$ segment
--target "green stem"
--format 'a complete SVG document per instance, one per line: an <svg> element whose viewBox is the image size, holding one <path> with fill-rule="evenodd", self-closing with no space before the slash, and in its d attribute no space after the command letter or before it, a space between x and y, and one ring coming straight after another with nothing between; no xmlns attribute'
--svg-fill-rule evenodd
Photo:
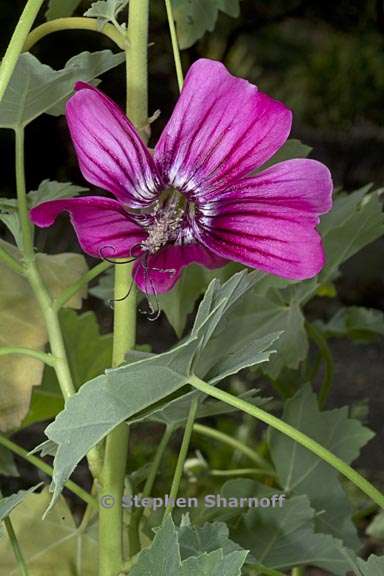
<svg viewBox="0 0 384 576"><path fill-rule="evenodd" d="M110 509L99 507L99 576L115 576L124 564L122 531L123 519L121 501L123 495L129 432L128 426L124 423L114 429L107 438L102 479L102 494L114 497L115 505ZM127 114L132 122L145 138L145 127L148 121L148 68L147 61L149 0L130 0L126 52ZM115 304L113 358L113 366L117 366L124 362L126 353L135 345L136 311L136 294L132 286L132 265L117 264L115 268Z"/></svg>
<svg viewBox="0 0 384 576"><path fill-rule="evenodd" d="M64 306L75 294L90 282L101 274L108 269L112 264L109 262L102 261L92 268L85 273L78 281L68 288L58 297L54 300L53 305L54 309L58 310Z"/></svg>
<svg viewBox="0 0 384 576"><path fill-rule="evenodd" d="M16 259L12 256L1 246L0 247L0 260L7 266L15 272L21 275L23 274L23 269L22 267Z"/></svg>
<svg viewBox="0 0 384 576"><path fill-rule="evenodd" d="M3 435L0 435L0 444L12 452L25 460L52 478L53 472L53 468L35 455L29 454L26 450ZM97 507L97 501L89 493L69 479L65 484L66 488L85 502L94 508Z"/></svg>
<svg viewBox="0 0 384 576"><path fill-rule="evenodd" d="M55 365L55 358L50 354L23 347L0 347L0 356L12 354L26 355L41 361L47 365L54 367Z"/></svg>
<svg viewBox="0 0 384 576"><path fill-rule="evenodd" d="M30 30L44 1L45 0L28 0L17 24L1 64L0 71L0 102L3 96L16 65L19 56L23 49L23 46Z"/></svg>
<svg viewBox="0 0 384 576"><path fill-rule="evenodd" d="M305 572L305 568L302 566L298 566L293 568L292 567L291 576L304 576Z"/></svg>
<svg viewBox="0 0 384 576"><path fill-rule="evenodd" d="M22 231L23 243L23 258L24 274L28 281L40 306L46 325L51 352L55 358L54 367L63 397L67 399L76 392L73 382L57 312L54 308L51 296L43 281L36 262L33 244L33 232L30 221L27 201L24 159L24 128L18 128L15 132L15 162L18 208ZM100 459L97 449L92 449L87 457L93 475L97 477L101 467Z"/></svg>
<svg viewBox="0 0 384 576"><path fill-rule="evenodd" d="M175 22L173 14L173 8L171 0L165 0L166 9L172 46L177 78L179 89L181 91L183 84L184 80L179 48L176 31Z"/></svg>
<svg viewBox="0 0 384 576"><path fill-rule="evenodd" d="M226 444L239 451L259 466L268 471L269 474L276 475L271 467L258 453L239 441L239 440L220 431L201 424L196 423L193 428L195 433L196 432Z"/></svg>
<svg viewBox="0 0 384 576"><path fill-rule="evenodd" d="M11 521L9 517L4 519L4 523L14 554L21 576L28 576L29 574L28 568L22 553Z"/></svg>
<svg viewBox="0 0 384 576"><path fill-rule="evenodd" d="M69 30L86 30L101 33L111 40L120 48L124 50L126 46L126 37L118 31L112 24L105 24L101 29L96 19L85 17L69 17L67 18L60 18L49 21L42 24L30 32L25 42L23 49L25 51L30 51L33 46L44 37L55 32Z"/></svg>
<svg viewBox="0 0 384 576"><path fill-rule="evenodd" d="M318 456L324 461L332 466L359 488L363 492L381 507L384 508L384 495L362 476L356 471L327 449L314 440L284 421L255 406L220 389L210 385L195 376L191 376L190 383L193 387L246 413L247 413L281 432L309 450Z"/></svg>
<svg viewBox="0 0 384 576"><path fill-rule="evenodd" d="M160 464L167 446L174 430L174 426L167 426L159 444L146 481L142 493L142 498L148 498L151 494L153 488ZM129 555L131 558L140 551L140 540L139 533L140 523L144 510L143 508L134 509L130 519L129 530Z"/></svg>
<svg viewBox="0 0 384 576"><path fill-rule="evenodd" d="M322 334L313 324L306 322L306 328L310 337L316 344L324 361L324 375L319 394L319 405L321 409L323 409L327 401L332 386L334 371L334 363L332 354L325 337Z"/></svg>
<svg viewBox="0 0 384 576"><path fill-rule="evenodd" d="M165 511L164 518L168 516L172 511L172 503L177 497L181 481L184 465L188 452L193 429L194 422L199 405L198 398L194 398L191 404L181 446L178 457L170 492L170 502Z"/></svg>
<svg viewBox="0 0 384 576"><path fill-rule="evenodd" d="M252 468L246 468L242 469L218 470L214 469L210 470L210 475L216 477L224 477L241 476L248 475L267 476L271 475L270 471L265 469L259 468L260 469Z"/></svg>

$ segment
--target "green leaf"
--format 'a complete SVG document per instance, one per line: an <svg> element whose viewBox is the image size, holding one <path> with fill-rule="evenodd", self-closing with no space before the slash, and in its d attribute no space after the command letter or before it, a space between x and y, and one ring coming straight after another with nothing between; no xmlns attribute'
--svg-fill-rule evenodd
<svg viewBox="0 0 384 576"><path fill-rule="evenodd" d="M55 70L39 61L36 57L29 53L25 53L20 56L6 91L0 104L0 127L15 129L19 127L24 127L41 114L46 113L56 116L63 114L66 100L73 92L75 82L80 80L88 82L94 80L97 76L122 63L124 59L124 53L113 54L109 49L93 53L84 52L71 58L62 70Z"/></svg>
<svg viewBox="0 0 384 576"><path fill-rule="evenodd" d="M42 351L47 341L46 327L38 304L27 280L4 265L0 263L0 346L20 346ZM0 389L0 429L4 431L17 428L28 411L32 389L41 383L43 371L43 363L28 356L10 355L0 357L1 384ZM45 283L54 297L58 296L64 290L75 282L88 270L84 257L77 254L65 253L52 256L37 254L36 260ZM82 289L66 305L75 308L80 308L82 299L86 294L86 289ZM0 245L19 261L23 257L17 248L5 242L0 240Z"/></svg>
<svg viewBox="0 0 384 576"><path fill-rule="evenodd" d="M322 532L330 533L340 539L348 546L354 549L358 548L360 544L355 527L351 520L351 507L338 478L338 473L318 457L282 434L271 429L269 436L270 451L282 489L288 495L307 495L311 504L319 513L317 525ZM349 418L347 408L325 411L319 410L316 396L307 385L306 387L285 403L283 420L316 440L334 454L349 464L359 456L360 449L375 435L358 421Z"/></svg>
<svg viewBox="0 0 384 576"><path fill-rule="evenodd" d="M221 548L206 552L206 543L200 541L200 548L189 549L187 558L183 560L180 554L180 545L178 539L178 532L174 525L170 515L161 525L157 532L150 548L141 552L136 563L130 572L131 576L239 576L247 555L247 551L237 549L228 553ZM192 537L196 537L197 533L190 527L189 532ZM198 545L196 539L194 544Z"/></svg>
<svg viewBox="0 0 384 576"><path fill-rule="evenodd" d="M189 48L208 31L212 32L215 26L219 10L220 10L233 17L238 17L240 14L239 0L195 0L192 2L189 0L172 0L179 44L181 49Z"/></svg>
<svg viewBox="0 0 384 576"><path fill-rule="evenodd" d="M60 499L47 518L43 521L42 517L50 498L49 492L45 490L38 494L28 494L24 500L12 513L12 522L18 541L31 576L46 576L54 574L60 576L72 576L76 574L83 576L93 576L97 571L97 525L92 525L84 531L79 531L64 498ZM1 571L8 576L15 576L19 573L12 549L5 537L0 542Z"/></svg>
<svg viewBox="0 0 384 576"><path fill-rule="evenodd" d="M36 485L28 490L22 490L10 496L6 497L0 499L0 521L9 516L10 513L20 504L32 493L42 485L42 483L38 483L40 484Z"/></svg>
<svg viewBox="0 0 384 576"><path fill-rule="evenodd" d="M12 212L10 213L0 213L0 221L3 222L8 229L11 233L17 245L21 250L22 246L22 230L20 221L19 216L17 212Z"/></svg>
<svg viewBox="0 0 384 576"><path fill-rule="evenodd" d="M34 207L44 202L54 200L74 197L79 195L79 194L88 190L87 188L81 187L68 182L59 182L46 179L47 180L42 181L37 190L30 191L27 196L30 208Z"/></svg>
<svg viewBox="0 0 384 576"><path fill-rule="evenodd" d="M91 7L84 13L84 16L93 17L99 19L101 26L108 22L116 23L116 18L121 11L127 6L129 0L99 0L92 3Z"/></svg>
<svg viewBox="0 0 384 576"><path fill-rule="evenodd" d="M255 566L263 565L276 570L287 570L292 567L305 565L316 566L337 576L344 576L350 570L356 568L355 557L353 552L347 550L340 541L329 535L315 532L315 512L311 507L308 499L305 495L292 497L286 500L283 506L277 506L272 510L268 508L251 508L245 514L241 514L234 528L231 532L231 537L243 547L249 549L251 553L246 562ZM264 488L260 487L257 493L257 498L262 498Z"/></svg>
<svg viewBox="0 0 384 576"><path fill-rule="evenodd" d="M4 447L0 445L0 476L2 475L6 476L19 477L20 475L16 466L13 455L9 450Z"/></svg>
<svg viewBox="0 0 384 576"><path fill-rule="evenodd" d="M48 10L47 10L45 15L48 20L64 17L71 16L75 11L80 4L82 0L49 0Z"/></svg>
<svg viewBox="0 0 384 576"><path fill-rule="evenodd" d="M188 383L194 361L207 369L211 369L212 360L206 360L204 348L214 333L226 311L259 279L258 273L247 274L245 271L234 276L221 286L217 280L212 282L200 306L191 336L178 346L163 354L147 356L143 359L107 371L105 376L100 376L81 387L78 393L67 401L65 409L46 430L47 437L59 445L55 460L53 481L55 498L59 494L63 485L81 458L110 431L121 422L149 409L153 411L157 408L156 404L176 392ZM262 344L264 350L267 341L263 339ZM257 351L255 361L261 360ZM91 404L93 409L89 410Z"/></svg>
<svg viewBox="0 0 384 576"><path fill-rule="evenodd" d="M366 562L361 559L357 560L359 568L361 572L361 576L382 576L384 572L384 556L379 557L373 554L372 553Z"/></svg>
<svg viewBox="0 0 384 576"><path fill-rule="evenodd" d="M327 323L319 322L317 324L327 337L348 337L357 341L364 341L371 340L375 337L384 335L384 313L379 310L362 307L351 306L346 308L341 308Z"/></svg>
<svg viewBox="0 0 384 576"><path fill-rule="evenodd" d="M192 556L197 556L202 553L209 553L214 551L220 549L226 554L241 550L240 546L229 538L229 528L224 522L218 522L206 523L201 526L192 526L188 517L183 519L182 523L178 531L178 536L180 547L181 560L187 559Z"/></svg>

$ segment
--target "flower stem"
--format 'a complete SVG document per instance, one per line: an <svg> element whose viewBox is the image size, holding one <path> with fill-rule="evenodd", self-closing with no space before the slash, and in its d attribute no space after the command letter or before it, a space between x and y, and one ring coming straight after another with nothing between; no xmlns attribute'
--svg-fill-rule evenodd
<svg viewBox="0 0 384 576"><path fill-rule="evenodd" d="M271 467L258 453L239 441L239 440L220 431L201 424L196 423L193 427L194 432L207 436L226 444L237 450L261 467L270 475L275 475L274 471Z"/></svg>
<svg viewBox="0 0 384 576"><path fill-rule="evenodd" d="M7 251L7 250L0 246L0 261L1 261L7 266L15 272L21 275L23 274L23 269L22 267L17 260L12 257Z"/></svg>
<svg viewBox="0 0 384 576"><path fill-rule="evenodd" d="M146 481L142 493L142 498L148 498L151 494L162 458L165 450L174 431L174 426L167 426L159 444ZM140 551L140 539L139 535L140 521L142 517L144 509L142 508L137 508L131 515L129 527L129 556L131 558Z"/></svg>
<svg viewBox="0 0 384 576"><path fill-rule="evenodd" d="M9 517L4 519L4 523L14 554L18 567L21 576L29 576L29 573L27 565L25 561L22 553L11 521Z"/></svg>
<svg viewBox="0 0 384 576"><path fill-rule="evenodd" d="M28 0L18 22L4 56L0 68L0 101L3 96L16 65L19 56L23 49L23 46L30 30L44 1L45 0Z"/></svg>
<svg viewBox="0 0 384 576"><path fill-rule="evenodd" d="M172 0L165 0L166 9L172 46L176 71L177 79L180 92L183 85L184 80L179 47L178 43L174 17L173 12Z"/></svg>
<svg viewBox="0 0 384 576"><path fill-rule="evenodd" d="M189 447L193 429L194 422L198 407L198 398L196 397L192 401L183 437L182 443L178 457L171 488L169 498L170 502L165 511L164 518L170 514L172 510L172 503L177 497L181 481L183 470Z"/></svg>
<svg viewBox="0 0 384 576"><path fill-rule="evenodd" d="M26 355L41 361L47 365L55 367L55 357L50 354L28 348L20 347L14 346L16 347L0 347L0 356L13 354Z"/></svg>
<svg viewBox="0 0 384 576"><path fill-rule="evenodd" d="M111 40L120 48L124 50L126 46L126 37L118 31L112 24L105 24L101 29L96 19L85 17L69 17L67 18L60 18L49 21L42 24L30 32L25 42L23 49L25 51L30 51L33 46L44 37L55 32L69 30L84 30L97 32L103 34Z"/></svg>
<svg viewBox="0 0 384 576"><path fill-rule="evenodd" d="M64 306L78 291L109 268L112 264L109 262L102 261L92 268L85 273L78 281L68 288L54 300L53 305L54 309L58 310Z"/></svg>
<svg viewBox="0 0 384 576"><path fill-rule="evenodd" d="M123 422L111 432L106 441L105 457L102 478L102 494L114 497L115 506L108 509L100 507L99 516L99 576L116 576L124 564L122 531L123 523L121 500L123 495L128 447L129 427ZM147 61L149 0L129 0L128 40L126 47L127 114L136 128L145 127L148 121L148 68ZM132 286L132 264L122 265L115 265L115 301L113 363L115 367L124 362L126 353L135 345L136 311L136 293ZM144 130L141 134L145 140Z"/></svg>
<svg viewBox="0 0 384 576"><path fill-rule="evenodd" d="M33 454L29 454L26 450L8 438L0 434L0 444L12 452L25 460L52 478L53 472L53 468L48 464ZM89 493L69 479L65 484L65 487L80 498L85 502L94 508L97 507L97 501Z"/></svg>
<svg viewBox="0 0 384 576"><path fill-rule="evenodd" d="M213 469L209 471L210 475L214 477L227 477L251 475L260 476L271 476L270 471L265 469L259 468L260 469L252 468L246 468L242 469L231 469L225 470Z"/></svg>
<svg viewBox="0 0 384 576"><path fill-rule="evenodd" d="M325 337L322 334L313 324L306 322L306 328L310 338L314 341L318 348L324 363L324 375L319 394L319 405L322 410L326 403L332 387L334 368L334 364L332 354Z"/></svg>
<svg viewBox="0 0 384 576"><path fill-rule="evenodd" d="M363 492L381 507L384 508L384 495L362 476L350 466L316 441L287 423L263 410L259 407L253 405L222 390L206 383L196 376L191 376L189 381L192 386L208 395L220 400L258 419L286 435L318 456L324 461L332 466L359 488Z"/></svg>

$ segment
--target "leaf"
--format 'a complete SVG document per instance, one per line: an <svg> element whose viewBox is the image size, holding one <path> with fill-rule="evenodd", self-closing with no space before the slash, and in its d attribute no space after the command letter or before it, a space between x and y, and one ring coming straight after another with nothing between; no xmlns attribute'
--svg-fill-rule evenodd
<svg viewBox="0 0 384 576"><path fill-rule="evenodd" d="M237 550L241 550L240 546L229 538L229 528L224 522L218 522L206 523L201 526L192 526L188 517L187 520L184 519L178 531L178 536L180 547L181 560L187 559L192 556L197 556L202 553L208 553L220 549L227 555Z"/></svg>
<svg viewBox="0 0 384 576"><path fill-rule="evenodd" d="M355 306L349 306L351 307L341 308L327 323L319 322L317 324L327 337L348 337L357 341L365 341L370 340L379 335L384 336L384 313L379 310Z"/></svg>
<svg viewBox="0 0 384 576"><path fill-rule="evenodd" d="M68 182L59 182L46 179L47 180L42 181L37 190L30 191L27 196L30 208L34 207L41 203L48 201L67 198L71 198L79 195L80 193L88 190L87 188L81 187Z"/></svg>
<svg viewBox="0 0 384 576"><path fill-rule="evenodd" d="M382 576L384 569L384 556L379 557L373 554L372 553L366 562L361 559L357 560L359 568L361 572L361 576Z"/></svg>
<svg viewBox="0 0 384 576"><path fill-rule="evenodd" d="M20 504L32 493L42 485L42 483L38 483L40 484L36 485L28 490L22 490L10 496L6 497L0 499L0 521L9 516L10 513Z"/></svg>
<svg viewBox="0 0 384 576"><path fill-rule="evenodd" d="M231 532L231 537L243 547L249 549L251 553L247 560L249 564L266 566L271 569L280 570L287 570L292 567L305 565L316 566L324 570L329 570L333 575L344 576L350 570L356 567L354 554L346 549L340 541L329 535L315 532L315 512L311 507L308 499L305 495L289 497L283 506L277 506L272 510L268 508L252 508L240 516L235 527ZM263 488L260 488L257 497L263 498Z"/></svg>
<svg viewBox="0 0 384 576"><path fill-rule="evenodd" d="M179 44L181 49L189 48L208 31L212 32L215 26L219 10L220 10L233 17L238 17L240 14L239 0L195 0L192 2L189 0L173 0L173 8L176 25Z"/></svg>
<svg viewBox="0 0 384 576"><path fill-rule="evenodd" d="M80 4L82 0L49 0L48 10L47 10L45 15L48 20L64 17L71 16L75 11Z"/></svg>
<svg viewBox="0 0 384 576"><path fill-rule="evenodd" d="M105 376L101 376L83 385L77 394L68 400L64 410L46 430L47 437L59 445L54 464L54 473L53 477L54 497L58 495L63 485L79 461L86 455L90 448L104 438L107 433L124 420L140 415L150 408L152 412L157 408L156 404L175 393L188 383L193 363L196 358L210 368L209 362L205 358L204 347L214 332L224 314L259 278L258 273L247 274L245 271L234 276L221 286L217 280L212 282L199 308L194 328L190 336L183 343L163 354L146 356L142 359L107 371ZM262 344L264 349L266 340ZM255 361L259 361L258 354ZM93 409L89 410L91 404Z"/></svg>
<svg viewBox="0 0 384 576"><path fill-rule="evenodd" d="M269 440L270 453L283 491L288 495L307 495L312 505L319 513L317 525L322 532L330 533L340 539L348 546L354 549L358 548L360 544L355 527L351 520L351 507L338 479L338 472L318 457L279 432L270 429ZM361 448L375 435L357 420L349 419L347 407L324 412L319 410L316 396L308 385L285 403L283 420L314 439L344 461L350 463L356 459Z"/></svg>
<svg viewBox="0 0 384 576"><path fill-rule="evenodd" d="M19 477L20 475L14 461L13 454L9 450L4 447L0 445L0 475L15 477Z"/></svg>
<svg viewBox="0 0 384 576"><path fill-rule="evenodd" d="M237 549L226 554L222 548L205 553L205 547L203 542L203 549L196 549L185 560L181 558L177 531L170 515L160 526L150 547L139 554L137 561L130 573L133 576L239 576L247 555L246 551Z"/></svg>
<svg viewBox="0 0 384 576"><path fill-rule="evenodd" d="M19 217L17 212L12 212L10 213L0 213L0 221L2 221L11 233L17 245L21 250L22 246L22 230Z"/></svg>
<svg viewBox="0 0 384 576"><path fill-rule="evenodd" d="M167 353L109 371L105 376L100 376L82 386L77 394L66 402L65 410L59 414L54 422L48 426L45 432L49 439L59 445L54 463L53 486L55 500L77 464L87 453L89 449L100 441L116 426L123 421L176 391L188 382L188 366L196 346L196 340L190 340Z"/></svg>
<svg viewBox="0 0 384 576"><path fill-rule="evenodd" d="M65 101L73 93L75 81L93 81L97 76L122 63L124 59L124 53L113 54L109 49L97 52L83 52L71 58L62 70L55 70L39 61L36 57L29 53L25 53L20 56L6 91L0 104L0 127L11 128L24 127L41 114L46 113L56 116L63 114Z"/></svg>
<svg viewBox="0 0 384 576"><path fill-rule="evenodd" d="M27 280L4 265L0 264L0 346L22 346L42 351L47 341L47 334L45 324L37 302ZM42 383L43 365L40 361L26 356L14 355L0 357L0 429L4 431L18 427L28 410L32 388ZM77 254L65 253L58 255L50 256L43 254L37 254L36 259L45 283L54 297L58 296L63 290L71 285L81 277L88 269L84 257ZM79 308L83 297L86 295L86 289L80 291L66 304L71 307ZM0 245L6 249L11 255L20 260L21 255L17 248L1 240Z"/></svg>
<svg viewBox="0 0 384 576"><path fill-rule="evenodd" d="M30 494L26 496L22 504L13 511L11 516L13 527L17 535L17 539L28 567L30 576L50 576L54 574L58 576L72 576L76 574L83 576L93 576L97 571L96 561L97 555L97 529L95 525L89 527L84 531L79 531L64 499L62 497L45 521L42 517L50 498L49 491L45 490L38 494ZM1 569L8 576L17 576L19 573L12 549L9 545L7 539L3 538L0 542Z"/></svg>
<svg viewBox="0 0 384 576"><path fill-rule="evenodd" d="M127 6L129 0L99 0L92 3L90 8L84 13L84 16L96 18L100 20L101 25L103 25L107 22L111 22L115 24L117 15Z"/></svg>

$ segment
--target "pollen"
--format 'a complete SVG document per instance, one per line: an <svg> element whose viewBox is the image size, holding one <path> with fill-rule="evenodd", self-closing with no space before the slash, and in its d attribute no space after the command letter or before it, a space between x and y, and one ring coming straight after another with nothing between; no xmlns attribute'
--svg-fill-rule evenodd
<svg viewBox="0 0 384 576"><path fill-rule="evenodd" d="M153 222L147 229L148 236L141 244L142 248L153 254L159 251L163 246L172 241L176 240L180 228L180 224L185 210L171 206L165 208L161 207L159 203L157 203L152 214L153 216Z"/></svg>

